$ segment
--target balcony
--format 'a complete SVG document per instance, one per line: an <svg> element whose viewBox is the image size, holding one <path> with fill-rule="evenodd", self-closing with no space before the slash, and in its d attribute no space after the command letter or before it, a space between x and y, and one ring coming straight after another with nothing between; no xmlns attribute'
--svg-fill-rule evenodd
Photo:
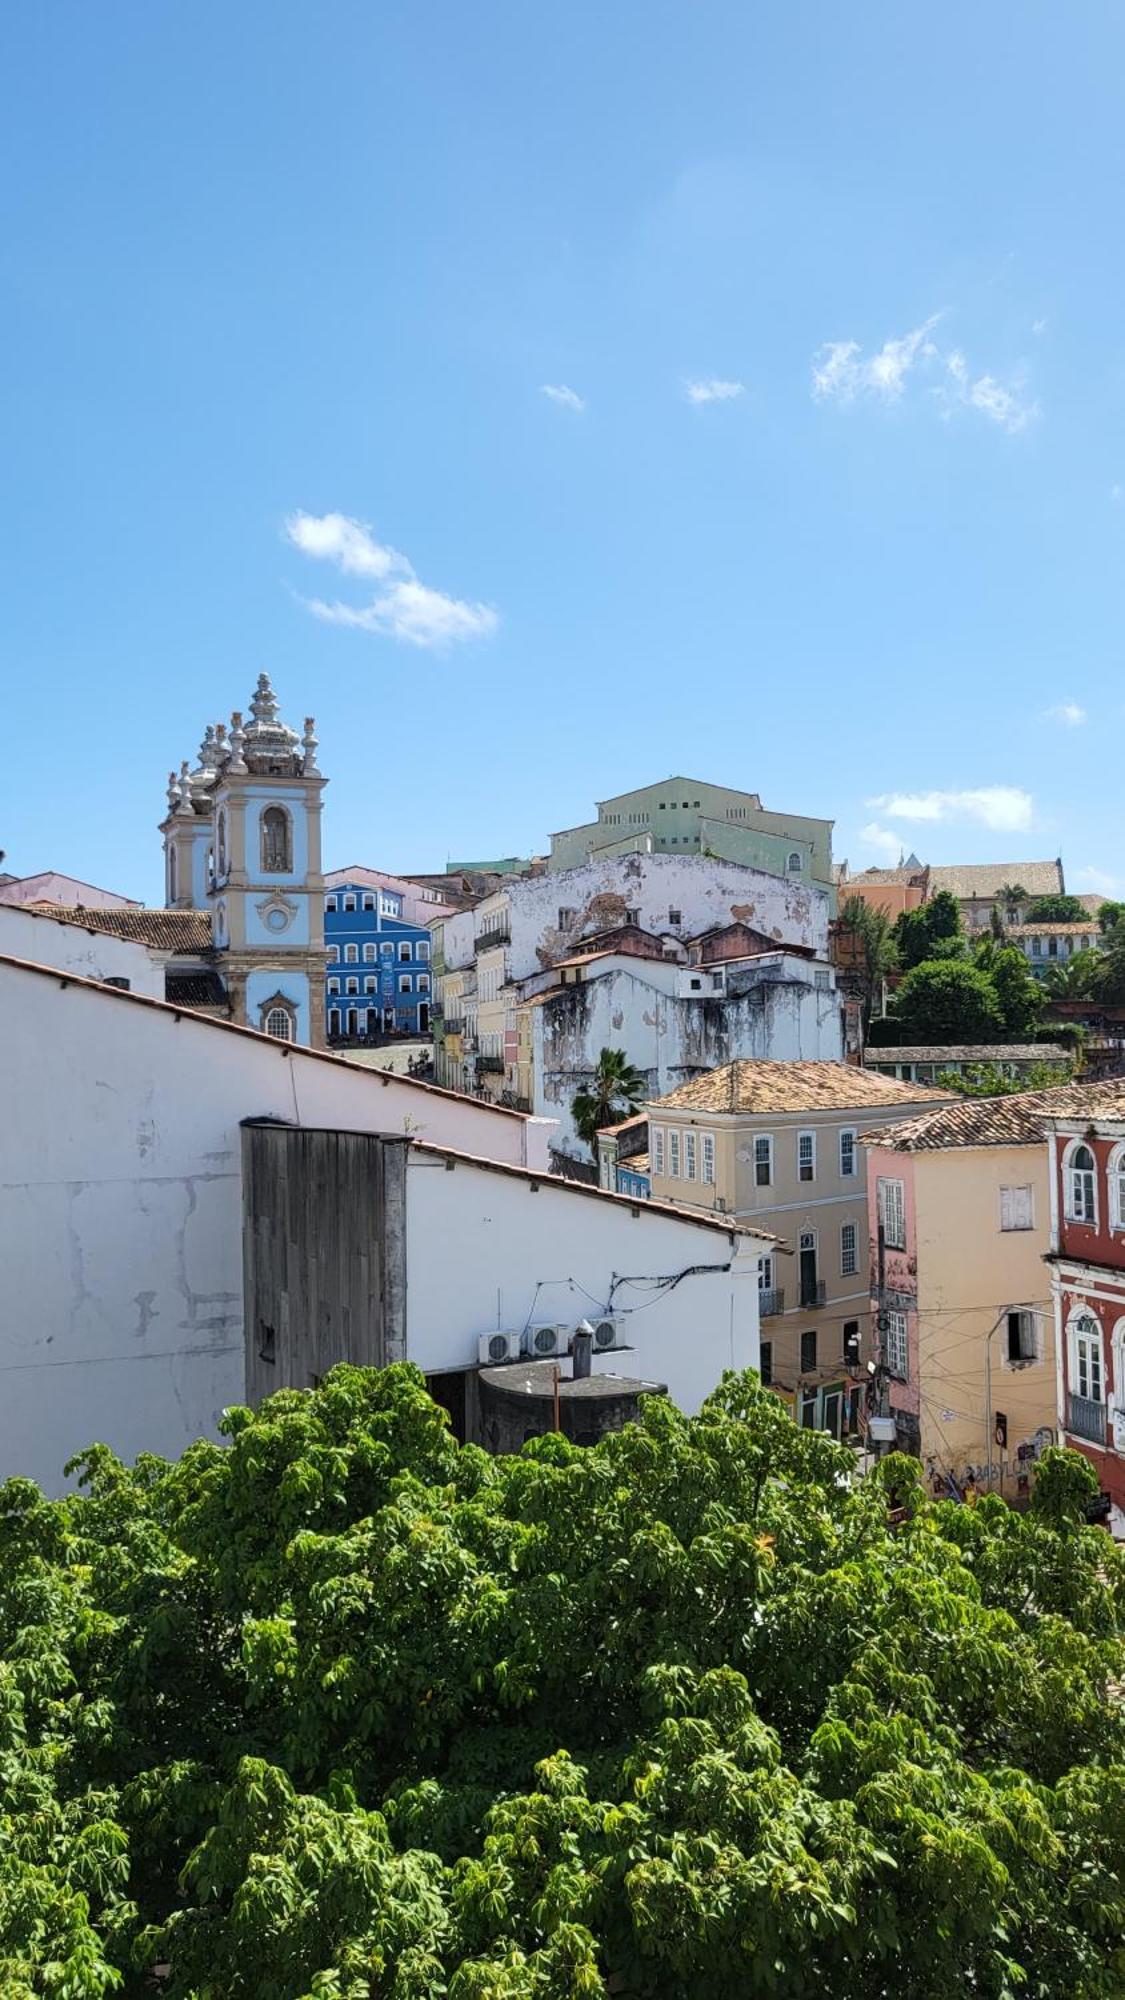
<svg viewBox="0 0 1125 2000"><path fill-rule="evenodd" d="M759 1289L759 1313L762 1318L777 1316L783 1314L785 1309L785 1294L782 1288L768 1287Z"/></svg>
<svg viewBox="0 0 1125 2000"><path fill-rule="evenodd" d="M1068 1413L1067 1430L1072 1434L1104 1447L1106 1442L1106 1428L1107 1408L1104 1403L1070 1393L1068 1397Z"/></svg>
<svg viewBox="0 0 1125 2000"><path fill-rule="evenodd" d="M444 1016L444 1031L447 1036L462 1035L464 1025L463 1018L449 1014Z"/></svg>
<svg viewBox="0 0 1125 2000"><path fill-rule="evenodd" d="M476 1066L479 1073L488 1073L503 1074L505 1067L504 1057L490 1054L479 1054L476 1059Z"/></svg>
<svg viewBox="0 0 1125 2000"><path fill-rule="evenodd" d="M475 944L477 954L510 942L510 921L506 918L495 923L476 935Z"/></svg>
<svg viewBox="0 0 1125 2000"><path fill-rule="evenodd" d="M820 1280L802 1281L800 1288L799 1305L802 1310L825 1306L826 1300L826 1281Z"/></svg>

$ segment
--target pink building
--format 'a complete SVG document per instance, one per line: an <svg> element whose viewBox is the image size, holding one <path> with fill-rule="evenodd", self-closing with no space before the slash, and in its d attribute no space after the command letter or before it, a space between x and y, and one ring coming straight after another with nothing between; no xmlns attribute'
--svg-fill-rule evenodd
<svg viewBox="0 0 1125 2000"><path fill-rule="evenodd" d="M1125 1530L1125 1081L1109 1080L1089 1090L1090 1103L1080 1114L1055 1117L1049 1128L1051 1205L1051 1266L1058 1364L1059 1420L1063 1441L1089 1456L1114 1507L1114 1527Z"/></svg>
<svg viewBox="0 0 1125 2000"><path fill-rule="evenodd" d="M140 904L118 894L57 872L45 871L22 878L0 875L0 903L25 905L43 902L88 909L122 909L141 908Z"/></svg>

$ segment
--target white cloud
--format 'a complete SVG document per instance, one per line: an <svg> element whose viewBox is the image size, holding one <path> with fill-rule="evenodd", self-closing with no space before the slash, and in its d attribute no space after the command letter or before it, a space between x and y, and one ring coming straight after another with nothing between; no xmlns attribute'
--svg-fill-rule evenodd
<svg viewBox="0 0 1125 2000"><path fill-rule="evenodd" d="M1076 878L1088 884L1091 891L1111 896L1116 895L1120 885L1117 878L1093 866L1080 867L1076 872Z"/></svg>
<svg viewBox="0 0 1125 2000"><path fill-rule="evenodd" d="M285 521L285 538L311 558L330 561L345 574L372 577L385 586L365 605L303 599L311 613L323 622L390 636L419 647L440 648L453 642L490 636L498 629L499 615L486 604L455 599L420 582L406 556L375 541L367 525L337 513L318 517L298 511Z"/></svg>
<svg viewBox="0 0 1125 2000"><path fill-rule="evenodd" d="M1085 709L1072 700L1067 700L1044 711L1043 719L1058 722L1068 727L1077 727L1086 722L1087 716Z"/></svg>
<svg viewBox="0 0 1125 2000"><path fill-rule="evenodd" d="M1046 329L1048 325L1048 321L1045 316L1037 318L1033 321L1031 330L1033 334L1037 336L1042 334Z"/></svg>
<svg viewBox="0 0 1125 2000"><path fill-rule="evenodd" d="M1115 482L1110 489L1110 499L1115 503L1120 502L1125 491L1120 483Z"/></svg>
<svg viewBox="0 0 1125 2000"><path fill-rule="evenodd" d="M938 351L928 336L941 315L933 315L919 327L901 337L888 339L878 353L862 360L862 347L855 340L826 343L814 358L812 366L814 399L822 400L831 398L847 404L863 393L873 394L887 401L895 401L901 395L906 377L917 364L934 358Z"/></svg>
<svg viewBox="0 0 1125 2000"><path fill-rule="evenodd" d="M935 790L919 793L893 793L869 799L868 805L891 816L914 821L932 822L961 819L975 821L995 831L1011 832L1028 830L1032 826L1033 802L1030 794L1017 787L994 786L968 790Z"/></svg>
<svg viewBox="0 0 1125 2000"><path fill-rule="evenodd" d="M581 413L586 407L584 399L566 384L543 384L540 392L553 402L574 412Z"/></svg>
<svg viewBox="0 0 1125 2000"><path fill-rule="evenodd" d="M864 847L877 852L885 857L890 865L896 866L904 850L904 844L899 834L874 822L870 822L861 829L859 838Z"/></svg>
<svg viewBox="0 0 1125 2000"><path fill-rule="evenodd" d="M946 379L930 390L948 415L959 405L973 409L1012 434L1023 429L1039 414L1038 405L1024 400L1020 380L1006 385L990 372L974 376L963 352L956 348L943 353L929 335L942 315L934 315L904 336L888 339L877 353L864 358L861 345L853 340L828 343L819 350L812 363L812 392L815 399L850 404L861 396L873 396L888 403L900 400L911 372L927 369L936 363L944 369Z"/></svg>
<svg viewBox="0 0 1125 2000"><path fill-rule="evenodd" d="M745 392L745 385L740 381L717 378L689 379L683 384L688 402L698 406L718 401L727 401L741 397Z"/></svg>
<svg viewBox="0 0 1125 2000"><path fill-rule="evenodd" d="M395 573L412 574L411 564L394 549L375 542L369 529L363 524L340 514L332 513L318 517L299 511L288 517L285 526L286 538L309 557L331 561L345 573L372 577L380 580Z"/></svg>

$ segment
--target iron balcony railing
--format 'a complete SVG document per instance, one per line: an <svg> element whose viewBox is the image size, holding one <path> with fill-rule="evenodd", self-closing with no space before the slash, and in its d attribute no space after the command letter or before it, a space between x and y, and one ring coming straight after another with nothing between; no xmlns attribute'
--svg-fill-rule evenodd
<svg viewBox="0 0 1125 2000"><path fill-rule="evenodd" d="M1106 1405L1102 1402L1071 1393L1068 1398L1068 1418L1067 1429L1073 1434L1084 1438L1089 1441L1104 1445L1106 1440Z"/></svg>
<svg viewBox="0 0 1125 2000"><path fill-rule="evenodd" d="M452 1014L445 1014L444 1019L444 1030L446 1035L460 1035L463 1031L463 1017L459 1017Z"/></svg>
<svg viewBox="0 0 1125 2000"><path fill-rule="evenodd" d="M477 952L487 950L510 941L510 922L506 919L478 933L475 942Z"/></svg>
<svg viewBox="0 0 1125 2000"><path fill-rule="evenodd" d="M477 1071L503 1074L505 1067L504 1057L490 1054L479 1054L476 1059Z"/></svg>
<svg viewBox="0 0 1125 2000"><path fill-rule="evenodd" d="M824 1306L826 1302L826 1281L821 1280L801 1283L799 1302L801 1309Z"/></svg>
<svg viewBox="0 0 1125 2000"><path fill-rule="evenodd" d="M785 1309L785 1294L783 1288L765 1287L759 1289L759 1310L761 1318L782 1315Z"/></svg>

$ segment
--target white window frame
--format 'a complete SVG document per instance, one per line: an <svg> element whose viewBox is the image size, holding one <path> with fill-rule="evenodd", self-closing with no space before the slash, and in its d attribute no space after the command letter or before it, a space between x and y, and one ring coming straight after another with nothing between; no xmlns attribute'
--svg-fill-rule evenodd
<svg viewBox="0 0 1125 2000"><path fill-rule="evenodd" d="M808 1185L816 1182L816 1130L798 1131L796 1150L796 1176L799 1184ZM807 1150L807 1162L802 1159L802 1150ZM807 1163L808 1168L807 1172L802 1170Z"/></svg>
<svg viewBox="0 0 1125 2000"><path fill-rule="evenodd" d="M1012 1357L1009 1351L1005 1351L1002 1357L1002 1365L1010 1369L1017 1368L1022 1369L1043 1359L1042 1323L1041 1314L1033 1309L1022 1307L1008 1308L1008 1318L1016 1317L1020 1322L1021 1351L1026 1343L1030 1348L1030 1352L1023 1352L1017 1357ZM1005 1342L1010 1340L1009 1328L1005 1325Z"/></svg>
<svg viewBox="0 0 1125 2000"><path fill-rule="evenodd" d="M684 1131L683 1140L683 1178L694 1182L697 1178L697 1155L698 1151L696 1131L692 1128L688 1128Z"/></svg>
<svg viewBox="0 0 1125 2000"><path fill-rule="evenodd" d="M840 1262L841 1276L854 1276L858 1274L859 1266L859 1251L858 1226L855 1221L846 1221L840 1225ZM847 1241L850 1236L850 1249Z"/></svg>
<svg viewBox="0 0 1125 2000"><path fill-rule="evenodd" d="M715 1183L715 1141L714 1134L705 1130L701 1135L701 1177L704 1184L712 1187Z"/></svg>
<svg viewBox="0 0 1125 2000"><path fill-rule="evenodd" d="M774 1177L774 1142L772 1134L762 1133L753 1135L752 1144L754 1187L769 1187L773 1185ZM759 1158L759 1147L766 1148L764 1160ZM765 1179L761 1178L760 1169L764 1165L766 1169Z"/></svg>
<svg viewBox="0 0 1125 2000"><path fill-rule="evenodd" d="M374 993L377 989L377 979L373 976L365 976L363 983L363 991L368 994Z"/></svg>
<svg viewBox="0 0 1125 2000"><path fill-rule="evenodd" d="M878 1221L883 1227L885 1247L903 1251L907 1248L905 1210L905 1183L900 1179L889 1177L877 1179L877 1207Z"/></svg>
<svg viewBox="0 0 1125 2000"><path fill-rule="evenodd" d="M344 956L345 963L353 964L359 962L358 955L358 946L354 943L348 943L345 945Z"/></svg>
<svg viewBox="0 0 1125 2000"><path fill-rule="evenodd" d="M1104 1404L1106 1400L1106 1375L1103 1331L1097 1316L1088 1306L1074 1308L1069 1318L1067 1330L1070 1392L1088 1401Z"/></svg>
<svg viewBox="0 0 1125 2000"><path fill-rule="evenodd" d="M354 912L357 908L357 898L355 892L347 892L343 898L343 908L345 912Z"/></svg>
<svg viewBox="0 0 1125 2000"><path fill-rule="evenodd" d="M334 995L339 993L340 989L340 983L339 978L330 976L327 980L327 991L329 995Z"/></svg>
<svg viewBox="0 0 1125 2000"><path fill-rule="evenodd" d="M1107 1177L1109 1200L1109 1220L1111 1231L1125 1231L1125 1144L1117 1144L1110 1153L1107 1166Z"/></svg>
<svg viewBox="0 0 1125 2000"><path fill-rule="evenodd" d="M774 1289L774 1278L773 1274L774 1258L772 1253L764 1253L759 1260L759 1291L768 1291Z"/></svg>
<svg viewBox="0 0 1125 2000"><path fill-rule="evenodd" d="M858 1167L856 1144L856 1128L841 1128L838 1137L839 1161L840 1178L853 1179L857 1177ZM851 1164L845 1165L845 1142L848 1142L848 1157Z"/></svg>
<svg viewBox="0 0 1125 2000"><path fill-rule="evenodd" d="M1084 1139L1072 1139L1067 1145L1064 1155L1064 1211L1066 1220L1097 1229L1099 1208L1097 1180L1097 1157ZM1091 1168L1075 1167L1073 1163L1079 1152L1087 1152L1092 1162Z"/></svg>
<svg viewBox="0 0 1125 2000"><path fill-rule="evenodd" d="M412 975L408 973L398 975L398 990L399 994L409 993L413 991Z"/></svg>
<svg viewBox="0 0 1125 2000"><path fill-rule="evenodd" d="M337 898L335 893L328 893L325 898L325 911L335 913L337 909Z"/></svg>
<svg viewBox="0 0 1125 2000"><path fill-rule="evenodd" d="M364 892L362 896L362 909L366 912L374 912L376 909L376 899L373 892Z"/></svg>
<svg viewBox="0 0 1125 2000"><path fill-rule="evenodd" d="M651 1169L654 1176L664 1177L665 1172L665 1128L658 1126L653 1126L651 1134Z"/></svg>
<svg viewBox="0 0 1125 2000"><path fill-rule="evenodd" d="M399 963L405 963L409 961L412 956L412 948L409 940L400 940L398 943L398 950L397 955Z"/></svg>
<svg viewBox="0 0 1125 2000"><path fill-rule="evenodd" d="M390 940L384 940L380 942L380 955L393 959L394 951L394 943Z"/></svg>
<svg viewBox="0 0 1125 2000"><path fill-rule="evenodd" d="M345 996L358 996L359 990L359 981L357 976L351 976L345 979Z"/></svg>
<svg viewBox="0 0 1125 2000"><path fill-rule="evenodd" d="M415 977L415 983L416 991L420 993L429 993L430 989L430 977L428 973L423 973L419 972Z"/></svg>
<svg viewBox="0 0 1125 2000"><path fill-rule="evenodd" d="M1033 1184L1001 1185L999 1192L1000 1220L999 1225L1001 1233L1008 1233L1033 1230L1035 1225Z"/></svg>
<svg viewBox="0 0 1125 2000"><path fill-rule="evenodd" d="M423 961L428 961L430 956L430 944L428 940L421 940L416 943L416 954L417 958Z"/></svg>
<svg viewBox="0 0 1125 2000"><path fill-rule="evenodd" d="M891 1310L887 1315L887 1328L883 1345L883 1359L891 1374L897 1379L906 1382L909 1378L909 1330L907 1313Z"/></svg>
<svg viewBox="0 0 1125 2000"><path fill-rule="evenodd" d="M375 963L377 956L376 944L370 942L365 942L363 946L363 961L366 963Z"/></svg>
<svg viewBox="0 0 1125 2000"><path fill-rule="evenodd" d="M668 1178L681 1178L681 1133L680 1128L672 1127L668 1129Z"/></svg>
<svg viewBox="0 0 1125 2000"><path fill-rule="evenodd" d="M335 944L331 944L327 946L327 954L328 962L334 964L339 963L339 947Z"/></svg>

